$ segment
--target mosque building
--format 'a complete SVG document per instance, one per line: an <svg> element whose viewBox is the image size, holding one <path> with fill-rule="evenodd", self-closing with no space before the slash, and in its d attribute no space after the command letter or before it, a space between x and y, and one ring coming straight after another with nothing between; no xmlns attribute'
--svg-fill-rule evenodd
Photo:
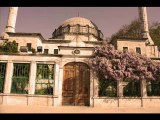
<svg viewBox="0 0 160 120"><path fill-rule="evenodd" d="M11 105L24 105L47 106L79 106L102 107L131 107L156 106L160 106L160 96L147 96L147 87L146 83L140 84L142 94L138 97L124 97L121 92L123 88L124 83L117 83L116 90L109 88L109 90L116 91L117 95L116 97L108 97L99 95L98 79L93 71L89 66L88 60L91 58L94 52L94 48L97 46L101 46L104 39L103 33L99 30L98 26L90 20L85 18L79 17L74 17L66 20L52 33L52 37L48 39L44 39L44 37L39 33L31 33L15 32L15 28L17 15L18 11L18 7L10 7L9 12L8 21L5 30L0 39L0 44L2 44L6 41L14 41L18 48L18 53L0 53L0 97L0 104ZM122 50L126 49L131 52L133 51L142 54L146 55L154 60L159 61L160 53L152 40L149 35L146 7L139 7L139 14L141 21L143 31L142 35L142 39L131 39L121 38L111 42L117 50Z"/></svg>

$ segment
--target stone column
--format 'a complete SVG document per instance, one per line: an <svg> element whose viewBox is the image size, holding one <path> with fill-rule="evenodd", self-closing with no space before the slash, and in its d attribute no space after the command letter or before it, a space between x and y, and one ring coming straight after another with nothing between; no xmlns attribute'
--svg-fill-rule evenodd
<svg viewBox="0 0 160 120"><path fill-rule="evenodd" d="M59 100L58 101L58 105L61 106L62 106L62 93L63 87L62 89L63 85L63 67L60 67L59 70L59 78L58 91L59 91L58 96Z"/></svg>
<svg viewBox="0 0 160 120"><path fill-rule="evenodd" d="M146 82L146 80L141 80L141 96L143 97L147 97Z"/></svg>
<svg viewBox="0 0 160 120"><path fill-rule="evenodd" d="M119 80L118 82L117 80L117 96L119 97L123 97L123 83L122 85L123 81Z"/></svg>
<svg viewBox="0 0 160 120"><path fill-rule="evenodd" d="M92 78L90 79L94 79L91 81L93 81L92 85L93 84L92 90L94 90L89 92L92 92L93 96L93 100L89 102L92 102L89 104L93 106L93 107L97 106L96 103L97 96L98 98L99 96L98 92L99 94L99 80L96 74L96 72L92 71L92 75L91 73L92 77L91 75ZM91 100L91 99L90 98L90 100Z"/></svg>
<svg viewBox="0 0 160 120"><path fill-rule="evenodd" d="M6 93L10 93L11 91L12 78L13 72L13 62L12 61L8 61L7 64L5 78L4 87L4 91L2 92Z"/></svg>
<svg viewBox="0 0 160 120"><path fill-rule="evenodd" d="M121 101L120 103L121 99L120 101L121 97L123 97L123 93L124 83L122 80L118 80L117 83L117 106L120 107L121 105Z"/></svg>
<svg viewBox="0 0 160 120"><path fill-rule="evenodd" d="M17 17L18 7L10 7L9 10L8 20L7 25L5 31L6 32L13 32L14 34L15 30L16 20Z"/></svg>
<svg viewBox="0 0 160 120"><path fill-rule="evenodd" d="M98 91L99 93L99 89L98 76L97 78L95 71L93 74L94 89L94 97L98 97L99 96Z"/></svg>
<svg viewBox="0 0 160 120"><path fill-rule="evenodd" d="M90 69L90 106L94 106L94 83L93 70Z"/></svg>
<svg viewBox="0 0 160 120"><path fill-rule="evenodd" d="M29 89L28 93L30 94L34 94L35 92L36 76L36 72L37 68L36 63L35 61L32 61L30 65L30 69L29 80Z"/></svg>
<svg viewBox="0 0 160 120"><path fill-rule="evenodd" d="M55 64L54 69L54 91L53 95L56 96L58 96L59 86L59 65L57 64ZM54 98L54 106L59 106L59 96L58 98Z"/></svg>

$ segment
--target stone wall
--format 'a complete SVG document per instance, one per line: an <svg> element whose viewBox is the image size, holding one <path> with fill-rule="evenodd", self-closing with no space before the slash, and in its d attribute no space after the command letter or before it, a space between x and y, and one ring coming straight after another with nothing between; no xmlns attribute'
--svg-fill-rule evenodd
<svg viewBox="0 0 160 120"><path fill-rule="evenodd" d="M40 95L29 95L13 94L1 94L0 97L1 99L0 100L1 104L6 105L24 105L22 106L26 105L24 106L28 105L32 105L33 107L33 105L38 106L55 106L53 105L57 106L53 103L55 102L54 99L58 97L54 96Z"/></svg>
<svg viewBox="0 0 160 120"><path fill-rule="evenodd" d="M136 52L136 47L140 47L141 49L141 54L144 55L145 55L150 58L156 58L160 57L159 55L158 48L159 47L155 46L151 45L152 46L146 45L146 41L144 40L140 40L136 39L138 40L126 39L118 39L116 43L117 43L117 50L123 51L123 47L128 47L128 51L131 52Z"/></svg>
<svg viewBox="0 0 160 120"><path fill-rule="evenodd" d="M139 97L135 98L131 97L133 98L126 97L118 98L119 97L115 98L117 97L113 98L101 97L92 98L94 99L94 107L105 107L103 108L112 107L160 107L160 97L143 97L145 98L141 97L143 98Z"/></svg>
<svg viewBox="0 0 160 120"><path fill-rule="evenodd" d="M42 43L39 37L35 36L36 37L29 36L31 37L27 36L22 36L16 37L18 36L13 37L15 36L11 37L10 35L9 40L10 41L14 41L15 40L18 44L18 49L20 49L20 46L27 46L27 43L31 43L33 48L36 49L37 49L37 46L42 46Z"/></svg>
<svg viewBox="0 0 160 120"><path fill-rule="evenodd" d="M121 39L118 39L117 42L117 50L123 51L123 47L128 47L128 51L131 52L136 52L136 47L140 47L141 49L141 53L142 55L146 55L146 51L147 53L146 48L145 41L131 40L127 40L123 39L125 40Z"/></svg>
<svg viewBox="0 0 160 120"><path fill-rule="evenodd" d="M118 107L125 107L129 108L138 107L160 107L160 97L152 97L140 98L142 97L137 98L131 97L133 98L126 97L120 98L116 97L112 98L106 97L96 97L94 98L93 99L93 107L111 108ZM0 104L7 105L14 105L37 106L57 106L57 104L55 104L59 101L56 101L58 97L59 96L55 96L39 95L29 95L11 94L0 94ZM92 107L92 105L89 106Z"/></svg>
<svg viewBox="0 0 160 120"><path fill-rule="evenodd" d="M3 95L2 97L0 93L0 104L3 104Z"/></svg>

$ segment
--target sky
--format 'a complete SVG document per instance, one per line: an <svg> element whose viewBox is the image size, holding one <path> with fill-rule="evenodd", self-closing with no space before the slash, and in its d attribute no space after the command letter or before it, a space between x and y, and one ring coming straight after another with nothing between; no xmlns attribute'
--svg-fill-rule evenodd
<svg viewBox="0 0 160 120"><path fill-rule="evenodd" d="M86 18L90 20L95 23L102 32L104 35L104 37L111 37L111 35L117 32L123 25L128 24L133 20L137 18L138 18L138 7L20 7L19 6L17 19L16 23L16 27L15 31L17 32L21 32L32 33L32 32L37 33L41 33L43 37L47 39L51 37L52 36L52 32L57 28L66 20L73 17L77 17L79 12L79 16L82 17ZM156 21L160 22L160 7L147 7L148 19L149 23L151 23ZM9 7L0 7L0 34L3 32L7 23Z"/></svg>

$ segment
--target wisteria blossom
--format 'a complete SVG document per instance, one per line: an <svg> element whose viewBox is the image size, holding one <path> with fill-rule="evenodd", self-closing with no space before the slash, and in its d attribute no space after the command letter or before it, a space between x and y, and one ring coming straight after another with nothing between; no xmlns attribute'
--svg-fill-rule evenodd
<svg viewBox="0 0 160 120"><path fill-rule="evenodd" d="M160 80L160 64L157 63L149 58L146 57L139 54L134 53L130 53L126 51L122 52L117 50L115 50L114 46L111 45L106 42L103 42L103 45L99 47L96 47L94 53L94 57L89 60L89 62L92 68L96 71L97 75L103 75L106 79L121 80L143 80L141 79L148 80Z"/></svg>

